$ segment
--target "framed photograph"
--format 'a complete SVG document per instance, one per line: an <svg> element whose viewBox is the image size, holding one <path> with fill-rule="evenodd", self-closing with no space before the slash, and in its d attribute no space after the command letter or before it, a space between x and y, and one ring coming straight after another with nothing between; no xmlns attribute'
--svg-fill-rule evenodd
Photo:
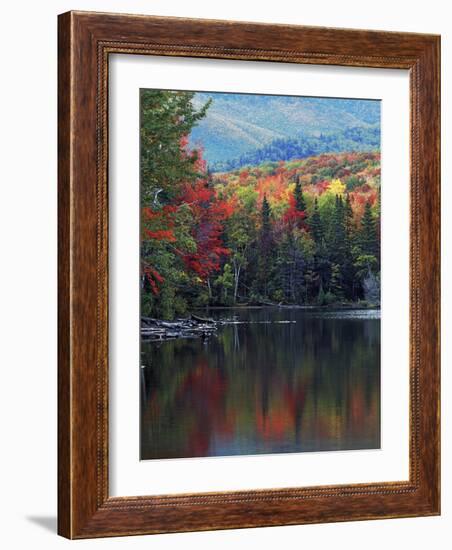
<svg viewBox="0 0 452 550"><path fill-rule="evenodd" d="M435 515L440 513L439 229L440 209L439 36L69 11L59 17L59 386L59 533L68 538L80 538Z"/></svg>

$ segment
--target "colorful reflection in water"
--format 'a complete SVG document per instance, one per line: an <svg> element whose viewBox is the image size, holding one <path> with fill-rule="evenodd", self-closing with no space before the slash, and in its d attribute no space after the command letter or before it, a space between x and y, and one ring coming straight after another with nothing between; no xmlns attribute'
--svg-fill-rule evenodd
<svg viewBox="0 0 452 550"><path fill-rule="evenodd" d="M141 394L141 459L213 456L380 448L380 325L379 312L362 311L350 312L320 312L291 309L264 308L208 312L210 316L229 317L234 314L243 324L228 325L220 328L217 336L204 341L200 339L181 339L156 343L142 343Z"/></svg>

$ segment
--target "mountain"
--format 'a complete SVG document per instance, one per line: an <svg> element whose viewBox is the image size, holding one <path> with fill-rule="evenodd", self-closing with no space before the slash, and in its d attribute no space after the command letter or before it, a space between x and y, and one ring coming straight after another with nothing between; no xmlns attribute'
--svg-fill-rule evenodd
<svg viewBox="0 0 452 550"><path fill-rule="evenodd" d="M212 102L206 115L193 130L190 136L191 147L203 146L203 154L210 167L214 168L233 162L237 164L240 158L248 156L257 151L265 151L266 147L276 143L322 139L326 148L317 147L311 154L322 152L336 152L337 142L336 136L340 139L346 130L355 131L364 130L358 140L353 141L349 146L358 146L358 150L375 149L375 133L379 135L380 121L380 101L374 100L284 96L200 92L194 95L193 103L198 109L211 98ZM330 139L333 149L327 149L325 138ZM365 142L369 136L370 143Z"/></svg>
<svg viewBox="0 0 452 550"><path fill-rule="evenodd" d="M224 172L238 169L244 166L255 166L265 162L289 161L295 159L302 159L327 153L363 152L378 151L380 147L380 128L376 126L368 127L355 127L318 136L303 136L296 138L277 139L262 147L248 152L236 158L224 161L219 161L209 164L210 172Z"/></svg>

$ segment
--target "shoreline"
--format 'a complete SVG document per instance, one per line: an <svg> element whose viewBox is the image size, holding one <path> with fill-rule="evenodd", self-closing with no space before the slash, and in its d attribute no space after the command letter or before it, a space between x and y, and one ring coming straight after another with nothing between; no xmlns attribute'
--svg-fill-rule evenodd
<svg viewBox="0 0 452 550"><path fill-rule="evenodd" d="M268 310L281 312L289 310L322 315L339 314L349 315L345 312L356 312L355 315L360 316L357 312L379 312L381 308L352 304L348 304L340 306L309 306L305 305L293 306L271 305L248 305L223 307L217 306L195 309L190 312L187 317L180 317L170 321L148 317L141 317L141 339L148 342L170 340L181 338L200 338L205 341L216 334L219 327L226 325L266 323L272 321L246 320L240 320L234 312L254 310ZM233 317L225 318L220 314L219 319L208 315L215 312L230 312ZM294 323L298 321L291 319L284 320L274 320L273 323Z"/></svg>
<svg viewBox="0 0 452 550"><path fill-rule="evenodd" d="M197 308L193 308L193 311L225 310L235 310L240 309L244 310L253 309L296 309L310 311L318 310L321 311L355 310L381 310L381 305L364 305L357 303L351 303L349 304L333 304L324 306L320 305L274 304L252 305L239 304L232 306L206 306Z"/></svg>

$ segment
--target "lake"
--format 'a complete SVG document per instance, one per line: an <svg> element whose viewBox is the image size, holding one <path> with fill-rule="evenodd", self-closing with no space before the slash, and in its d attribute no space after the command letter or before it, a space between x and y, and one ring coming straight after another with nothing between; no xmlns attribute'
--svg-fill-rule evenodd
<svg viewBox="0 0 452 550"><path fill-rule="evenodd" d="M271 453L371 449L380 448L380 312L376 310L347 310L333 311L270 307L208 310L202 314L219 319L234 319L235 323L219 327L216 335L206 339L178 339L160 342L141 342L141 459L244 455Z"/></svg>

